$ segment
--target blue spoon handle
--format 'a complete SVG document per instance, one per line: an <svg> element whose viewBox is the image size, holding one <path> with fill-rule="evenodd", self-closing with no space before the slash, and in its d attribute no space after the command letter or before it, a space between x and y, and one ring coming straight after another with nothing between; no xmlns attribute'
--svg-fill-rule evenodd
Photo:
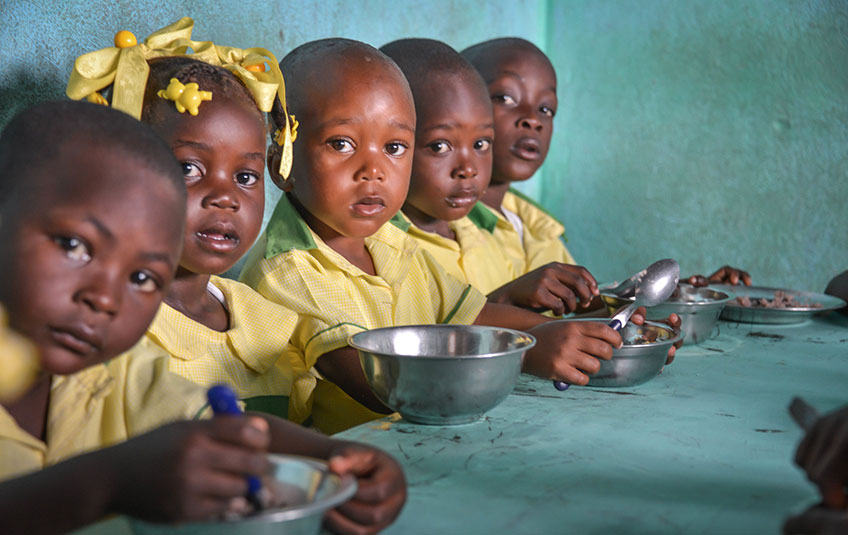
<svg viewBox="0 0 848 535"><path fill-rule="evenodd" d="M215 385L207 390L207 399L215 415L227 415L238 416L243 414L237 402L237 398L231 388L225 385ZM256 494L261 488L261 482L259 478L255 476L250 475L246 477L248 484L248 495L251 496Z"/></svg>

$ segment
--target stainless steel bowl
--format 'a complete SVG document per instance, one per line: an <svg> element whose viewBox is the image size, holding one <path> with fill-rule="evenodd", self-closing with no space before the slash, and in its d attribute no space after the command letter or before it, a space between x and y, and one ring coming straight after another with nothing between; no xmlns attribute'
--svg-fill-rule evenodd
<svg viewBox="0 0 848 535"><path fill-rule="evenodd" d="M675 295L662 304L647 308L647 320L664 320L672 313L678 314L681 319L681 329L685 334L685 344L698 344L711 337L717 320L727 304L736 297L731 292L713 287L696 287L681 282ZM632 298L623 298L601 292L601 297L610 313L632 302Z"/></svg>
<svg viewBox="0 0 848 535"><path fill-rule="evenodd" d="M357 349L365 375L371 388L379 400L411 422L436 425L449 425L473 422L504 400L514 387L520 373L523 354L535 344L535 339L526 333L508 329L480 326L450 325L420 325L383 328L362 332L350 337L349 345Z"/></svg>
<svg viewBox="0 0 848 535"><path fill-rule="evenodd" d="M590 376L588 386L607 387L617 387L632 386L644 383L657 376L664 366L670 346L683 337L683 332L676 332L668 325L647 321L641 327L629 322L620 332L624 343L621 348L613 350L613 356L610 361L600 360L601 366L599 372ZM648 332L655 333L657 337L656 341L651 343L636 343L636 340ZM603 319L595 318L575 318L558 321L609 321Z"/></svg>
<svg viewBox="0 0 848 535"><path fill-rule="evenodd" d="M356 492L357 484L352 476L341 477L330 472L326 462L298 456L280 455L268 455L274 467L272 474L275 500L285 503L284 507L274 508L236 520L200 523L190 523L170 526L133 521L133 531L138 535L215 535L219 534L250 535L315 535L320 532L324 513L349 499Z"/></svg>

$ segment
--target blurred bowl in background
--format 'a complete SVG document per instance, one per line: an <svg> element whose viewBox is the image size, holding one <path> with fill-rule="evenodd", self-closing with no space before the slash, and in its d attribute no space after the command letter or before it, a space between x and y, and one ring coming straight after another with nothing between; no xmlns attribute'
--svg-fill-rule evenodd
<svg viewBox="0 0 848 535"><path fill-rule="evenodd" d="M411 422L435 425L449 425L473 422L504 400L514 387L521 370L522 359L525 352L535 345L535 339L524 332L493 327L460 325L421 325L383 328L358 333L350 337L349 345L357 349L368 383L379 400Z"/></svg>
<svg viewBox="0 0 848 535"><path fill-rule="evenodd" d="M680 283L673 296L663 303L646 309L648 320L664 320L672 313L678 314L681 319L681 329L685 334L685 344L698 344L711 337L718 319L725 307L735 296L732 292L714 287L697 287L684 283ZM633 298L623 298L604 293L602 288L601 297L611 315L620 308L632 302Z"/></svg>

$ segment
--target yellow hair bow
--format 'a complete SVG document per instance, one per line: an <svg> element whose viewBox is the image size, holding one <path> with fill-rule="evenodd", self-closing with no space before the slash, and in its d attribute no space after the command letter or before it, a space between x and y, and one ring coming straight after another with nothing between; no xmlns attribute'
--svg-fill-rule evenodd
<svg viewBox="0 0 848 535"><path fill-rule="evenodd" d="M85 98L93 102L106 103L99 91L113 84L111 106L137 118L141 117L144 94L149 70L147 60L159 57L174 56L184 56L228 69L242 81L251 93L258 108L265 113L270 112L276 98L280 99L286 120L283 144L283 152L279 172L286 179L290 173L292 162L292 145L294 138L285 99L285 83L276 58L271 52L263 48L240 49L233 47L218 46L209 41L194 41L190 39L194 23L190 17L183 17L178 21L155 32L138 45L133 35L125 31L119 32L115 39L116 46L88 53L77 58L66 89L68 97L75 100Z"/></svg>

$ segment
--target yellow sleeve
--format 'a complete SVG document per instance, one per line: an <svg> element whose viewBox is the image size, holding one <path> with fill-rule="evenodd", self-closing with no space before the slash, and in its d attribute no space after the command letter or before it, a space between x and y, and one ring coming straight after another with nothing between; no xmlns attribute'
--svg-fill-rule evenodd
<svg viewBox="0 0 848 535"><path fill-rule="evenodd" d="M472 324L479 314L486 302L486 297L478 290L469 284L449 275L433 256L427 250L420 250L415 253L420 255L429 276L429 286L434 315L438 323L447 324Z"/></svg>

